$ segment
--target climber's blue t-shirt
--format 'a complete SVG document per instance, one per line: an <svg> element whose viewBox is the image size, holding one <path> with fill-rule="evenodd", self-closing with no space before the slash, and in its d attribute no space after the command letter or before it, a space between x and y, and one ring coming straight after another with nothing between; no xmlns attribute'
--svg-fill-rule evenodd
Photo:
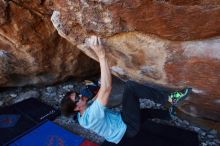
<svg viewBox="0 0 220 146"><path fill-rule="evenodd" d="M115 143L118 144L124 135L126 130L126 125L123 121L120 113L119 112L115 112L105 107L99 100L100 99L96 99L84 112L81 117L79 112L78 115L78 120L80 125L85 128L89 129L93 131L99 135L105 138L107 141Z"/></svg>

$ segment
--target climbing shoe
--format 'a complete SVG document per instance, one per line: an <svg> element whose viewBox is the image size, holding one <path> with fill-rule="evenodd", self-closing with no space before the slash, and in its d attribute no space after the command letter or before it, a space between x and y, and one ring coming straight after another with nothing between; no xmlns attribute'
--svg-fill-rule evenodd
<svg viewBox="0 0 220 146"><path fill-rule="evenodd" d="M168 100L171 104L176 106L179 102L186 98L192 90L192 88L184 88L183 90L172 92L172 93L168 95Z"/></svg>

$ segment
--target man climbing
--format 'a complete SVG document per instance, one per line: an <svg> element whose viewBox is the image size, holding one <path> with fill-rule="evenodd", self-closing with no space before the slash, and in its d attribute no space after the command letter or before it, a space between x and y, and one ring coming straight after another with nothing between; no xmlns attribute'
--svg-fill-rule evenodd
<svg viewBox="0 0 220 146"><path fill-rule="evenodd" d="M190 88L183 89L183 90L170 93L166 91L137 83L132 81L128 81L125 85L125 89L123 95L122 105L122 109L121 113L113 111L106 107L112 87L112 79L106 55L105 50L102 45L99 37L93 36L88 41L90 49L94 51L98 57L100 63L101 73L101 77L100 81L101 83L100 88L98 92L91 102L88 105L88 98L75 92L72 93L64 97L61 103L61 111L67 114L72 114L77 113L77 118L81 126L85 128L89 129L93 131L99 135L105 138L105 144L108 143L112 144L113 143L117 144L125 138L131 138L135 136L139 132L141 123L141 113L139 101L139 98L147 98L152 100L158 103L164 104L168 102L173 106L178 105L179 101L184 99L188 95L191 90Z"/></svg>

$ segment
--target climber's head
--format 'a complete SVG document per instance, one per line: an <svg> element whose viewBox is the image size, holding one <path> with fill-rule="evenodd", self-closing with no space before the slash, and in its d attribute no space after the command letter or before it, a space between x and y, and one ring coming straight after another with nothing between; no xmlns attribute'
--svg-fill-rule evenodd
<svg viewBox="0 0 220 146"><path fill-rule="evenodd" d="M70 91L69 93L68 91L62 100L61 103L61 110L62 114L65 114L63 115L68 116L84 110L86 106L87 101L87 97L83 96L80 94L74 91Z"/></svg>

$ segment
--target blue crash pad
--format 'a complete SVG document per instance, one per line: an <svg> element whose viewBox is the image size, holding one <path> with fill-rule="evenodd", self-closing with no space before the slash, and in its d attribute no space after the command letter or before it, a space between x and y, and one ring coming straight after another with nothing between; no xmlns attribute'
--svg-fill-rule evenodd
<svg viewBox="0 0 220 146"><path fill-rule="evenodd" d="M28 132L37 126L42 122L48 119L52 120L60 114L60 112L52 107L36 99L32 98L28 99L12 105L4 107L0 107L0 146L5 145L7 145Z"/></svg>
<svg viewBox="0 0 220 146"><path fill-rule="evenodd" d="M50 121L47 121L32 131L14 142L9 145L12 146L54 146L78 146L83 142L84 138L80 136L74 134L62 128L56 124Z"/></svg>

